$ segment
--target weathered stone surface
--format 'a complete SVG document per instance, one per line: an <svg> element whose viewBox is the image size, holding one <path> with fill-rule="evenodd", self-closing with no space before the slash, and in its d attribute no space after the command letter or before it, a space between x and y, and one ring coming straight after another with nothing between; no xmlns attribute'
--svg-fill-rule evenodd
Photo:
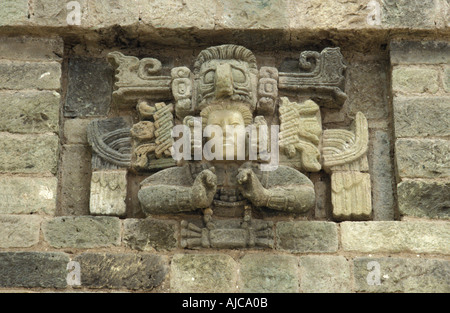
<svg viewBox="0 0 450 313"><path fill-rule="evenodd" d="M54 215L56 210L57 178L55 177L47 177L43 178L37 177L26 177L8 176L2 175L0 178L0 214L18 214L41 213L52 215Z"/></svg>
<svg viewBox="0 0 450 313"><path fill-rule="evenodd" d="M443 79L443 85L445 92L450 93L450 66L446 66L445 68L444 66Z"/></svg>
<svg viewBox="0 0 450 313"><path fill-rule="evenodd" d="M393 103L394 111L395 135L397 138L402 137L407 137L446 136L450 136L450 131L449 127L450 123L450 97L394 97Z"/></svg>
<svg viewBox="0 0 450 313"><path fill-rule="evenodd" d="M437 1L420 1L416 0L412 1L408 0L399 0L397 1L383 1L381 7L382 11L381 14L381 22L384 27L395 28L409 28L426 29L435 28L438 17L436 13L437 11L436 4L437 6Z"/></svg>
<svg viewBox="0 0 450 313"><path fill-rule="evenodd" d="M104 59L97 59L77 57L73 57L69 59L68 82L66 101L64 108L64 117L71 117L98 116L106 116L109 110L109 106L111 101L113 71L110 65Z"/></svg>
<svg viewBox="0 0 450 313"><path fill-rule="evenodd" d="M41 217L34 215L6 215L0 214L0 248L17 248L30 247L38 243L39 239L40 226L41 222Z"/></svg>
<svg viewBox="0 0 450 313"><path fill-rule="evenodd" d="M0 3L0 26L14 25L18 25L22 24L27 21L28 9L28 0L5 0Z"/></svg>
<svg viewBox="0 0 450 313"><path fill-rule="evenodd" d="M93 288L125 288L135 290L141 289L150 290L161 285L165 278L168 271L167 260L163 257L151 254L121 254L99 253L85 253L76 257L74 260L80 263L81 275L81 286Z"/></svg>
<svg viewBox="0 0 450 313"><path fill-rule="evenodd" d="M8 61L1 60L0 63L0 88L14 90L25 89L56 90L60 89L61 64L54 62L30 62Z"/></svg>
<svg viewBox="0 0 450 313"><path fill-rule="evenodd" d="M436 93L439 89L439 74L438 69L434 68L423 67L401 66L395 66L392 72L392 87L394 92L409 93L427 93L432 94Z"/></svg>
<svg viewBox="0 0 450 313"><path fill-rule="evenodd" d="M15 135L5 134L0 137L0 172L25 173L51 173L56 174L58 157L58 144L59 140L56 135Z"/></svg>
<svg viewBox="0 0 450 313"><path fill-rule="evenodd" d="M59 110L60 94L54 91L33 91L29 92L0 92L0 110L2 113L0 117L0 131L7 131L13 133L34 133L57 132L59 128Z"/></svg>
<svg viewBox="0 0 450 313"><path fill-rule="evenodd" d="M372 157L369 159L370 163L372 186L372 198L373 220L394 220L394 206L395 202L394 197L394 166L390 154L390 141L389 134L385 131L381 130L377 130L369 140L372 145Z"/></svg>
<svg viewBox="0 0 450 313"><path fill-rule="evenodd" d="M101 215L124 216L126 212L126 203L125 203L127 192L127 170L119 170L117 171L96 171L92 173L91 181L90 200L90 213L93 215Z"/></svg>
<svg viewBox="0 0 450 313"><path fill-rule="evenodd" d="M235 2L223 0L217 0L217 11L216 15L215 28L250 29L262 29L266 28L283 29L288 28L289 24L287 5L287 1L283 0L257 1Z"/></svg>
<svg viewBox="0 0 450 313"><path fill-rule="evenodd" d="M87 130L88 124L92 121L88 119L82 119L76 118L74 119L66 119L64 122L64 133L63 131L64 144L81 144L86 145L88 144L87 137Z"/></svg>
<svg viewBox="0 0 450 313"><path fill-rule="evenodd" d="M177 247L178 225L175 221L146 218L147 219L126 219L124 222L124 235L123 239L124 243L133 249L136 249L142 251L146 251L156 249L157 251L172 250Z"/></svg>
<svg viewBox="0 0 450 313"><path fill-rule="evenodd" d="M387 75L388 71L388 64L383 60L358 60L348 65L346 72L346 84L345 88L348 98L344 106L347 106L349 115L354 116L359 111L363 113L368 120L386 118L388 114L388 103L387 99L388 91Z"/></svg>
<svg viewBox="0 0 450 313"><path fill-rule="evenodd" d="M170 279L171 292L183 293L190 292L206 292L211 293L235 292L236 290L237 276L236 278L237 268L236 262L230 256L223 254L177 254L172 257Z"/></svg>
<svg viewBox="0 0 450 313"><path fill-rule="evenodd" d="M342 172L334 172L331 176L331 181L333 212L333 217L338 220L367 220L372 214L371 183L370 180L370 175L366 173L362 173L354 171L344 171Z"/></svg>
<svg viewBox="0 0 450 313"><path fill-rule="evenodd" d="M450 225L444 222L394 221L376 221L372 222L345 222L341 223L341 239L343 251L354 251L370 253L387 252L437 253L446 254L450 253Z"/></svg>
<svg viewBox="0 0 450 313"><path fill-rule="evenodd" d="M67 23L69 13L75 13L74 8L69 6L69 9L66 2L62 2L49 0L36 0L30 2L29 9L30 17L29 21L31 25L35 26L52 26L54 27L69 26L68 21ZM87 0L77 0L80 6L81 21L81 25L74 25L75 27L83 25L83 26L87 26L86 20L88 9L87 4Z"/></svg>
<svg viewBox="0 0 450 313"><path fill-rule="evenodd" d="M316 252L336 252L338 247L337 228L336 223L313 221L299 221L295 222L279 222L276 224L277 242L277 249L295 253Z"/></svg>
<svg viewBox="0 0 450 313"><path fill-rule="evenodd" d="M117 0L113 1L107 0L86 0L89 13L89 19L88 21L89 25L94 25L97 27L108 26L115 24L119 24L122 26L137 24L139 21L141 10L142 12L147 1L134 1L134 3L127 0Z"/></svg>
<svg viewBox="0 0 450 313"><path fill-rule="evenodd" d="M403 180L397 187L398 202L399 210L402 215L410 216L434 218L450 218L450 193L448 192L450 189L450 182L446 181L434 181L412 180Z"/></svg>
<svg viewBox="0 0 450 313"><path fill-rule="evenodd" d="M61 172L61 178L60 182L61 186L61 195L60 199L61 203L61 215L89 215L89 201L91 173L91 154L87 146L79 145L62 145Z"/></svg>
<svg viewBox="0 0 450 313"><path fill-rule="evenodd" d="M58 248L66 247L83 248L108 247L116 245L120 245L121 229L120 220L115 217L103 217L81 216L79 217L67 216L54 218L43 222L42 228L45 240L53 247Z"/></svg>
<svg viewBox="0 0 450 313"><path fill-rule="evenodd" d="M67 264L70 260L68 256L64 253L56 252L0 252L0 278L0 287L26 287L65 288L67 284L66 282L67 272L66 270Z"/></svg>
<svg viewBox="0 0 450 313"><path fill-rule="evenodd" d="M448 64L450 61L450 44L446 41L392 41L390 44L390 51L391 63L395 65L400 64Z"/></svg>
<svg viewBox="0 0 450 313"><path fill-rule="evenodd" d="M420 177L427 178L450 177L450 141L441 139L398 139L396 142L396 158L398 173L401 178L412 177L418 178Z"/></svg>
<svg viewBox="0 0 450 313"><path fill-rule="evenodd" d="M353 260L353 270L355 281L355 287L357 292L372 292L393 293L397 292L404 293L448 293L450 290L450 264L448 260L416 258L415 259L399 258L357 258Z"/></svg>
<svg viewBox="0 0 450 313"><path fill-rule="evenodd" d="M312 293L344 293L351 292L351 282L350 263L342 256L304 256L300 257L300 288L301 292Z"/></svg>
<svg viewBox="0 0 450 313"><path fill-rule="evenodd" d="M176 29L183 25L183 27L192 27L198 29L213 29L217 12L216 4L212 1L206 3L200 0L196 0L187 2L181 2L174 0L156 0L154 1L149 1L141 2L141 7L140 18L144 24L149 27L166 28Z"/></svg>
<svg viewBox="0 0 450 313"><path fill-rule="evenodd" d="M49 38L27 37L24 36L20 37L2 37L0 40L0 59L31 61L61 61L64 51L64 46L63 41L60 37Z"/></svg>
<svg viewBox="0 0 450 313"><path fill-rule="evenodd" d="M267 254L257 253L259 254L249 254L243 257L240 262L240 287L238 291L252 293L263 293L267 292L272 293L279 293L298 292L298 259L292 256Z"/></svg>

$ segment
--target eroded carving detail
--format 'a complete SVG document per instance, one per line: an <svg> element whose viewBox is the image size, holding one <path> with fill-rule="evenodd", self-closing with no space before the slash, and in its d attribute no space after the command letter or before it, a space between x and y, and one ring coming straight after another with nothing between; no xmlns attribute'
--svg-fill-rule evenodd
<svg viewBox="0 0 450 313"><path fill-rule="evenodd" d="M117 171L93 171L91 181L90 206L90 213L94 215L104 215L123 216L126 212L126 206L125 202L127 191L127 182L126 178L127 172L126 170L121 170Z"/></svg>

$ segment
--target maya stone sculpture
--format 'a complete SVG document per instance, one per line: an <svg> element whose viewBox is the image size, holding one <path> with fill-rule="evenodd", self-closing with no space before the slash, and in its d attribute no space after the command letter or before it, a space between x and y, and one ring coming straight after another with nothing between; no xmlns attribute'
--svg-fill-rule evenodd
<svg viewBox="0 0 450 313"><path fill-rule="evenodd" d="M258 68L254 54L246 48L238 45L223 45L207 48L199 53L191 70L187 67L172 67L169 76L162 74L162 65L158 60L151 58L140 59L113 52L107 57L116 69L116 82L112 101L120 111L135 106L139 121L131 126L116 118L92 122L88 132L96 158L115 164L109 170L124 168L143 173L152 173L142 182L137 196L143 212L148 216L199 213L203 215L202 221L182 221L182 247L242 248L255 246L273 247L273 222L251 217L257 212L262 211L274 214L307 214L315 205L314 185L304 173L324 170L332 175L334 216L339 219L366 218L370 213L370 180L364 172L368 169L354 164L366 163L367 141L367 127L364 116L358 112L353 131L341 130L322 131L320 107L339 108L345 100L344 83L345 64L338 48L326 48L321 53L308 51L300 53L298 73L283 73L272 67ZM345 200L349 194L369 192L369 198L364 197L364 213L354 212L359 204L352 206L346 211ZM292 94L293 91L310 99L299 103L280 94ZM351 143L335 146L342 136L351 138ZM180 126L183 131L178 135L174 129ZM349 184L354 187L350 193L345 190ZM109 128L116 123L120 131Z"/></svg>

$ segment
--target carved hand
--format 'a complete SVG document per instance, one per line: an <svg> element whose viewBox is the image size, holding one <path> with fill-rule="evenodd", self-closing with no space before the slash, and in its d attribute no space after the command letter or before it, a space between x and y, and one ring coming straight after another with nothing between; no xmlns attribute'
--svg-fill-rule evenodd
<svg viewBox="0 0 450 313"><path fill-rule="evenodd" d="M267 202L267 189L263 187L263 186L254 172L250 169L241 169L237 176L237 180L239 184L239 188L243 196L250 200L254 205L259 206L264 206Z"/></svg>
<svg viewBox="0 0 450 313"><path fill-rule="evenodd" d="M192 203L198 208L206 208L210 206L214 198L216 192L217 184L217 177L211 170L207 169L201 172L196 178L192 187Z"/></svg>

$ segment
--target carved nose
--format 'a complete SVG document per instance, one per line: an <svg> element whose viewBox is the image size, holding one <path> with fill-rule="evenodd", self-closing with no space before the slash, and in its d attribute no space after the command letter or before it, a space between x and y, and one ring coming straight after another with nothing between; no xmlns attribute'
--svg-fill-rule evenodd
<svg viewBox="0 0 450 313"><path fill-rule="evenodd" d="M219 64L216 69L215 76L215 94L216 98L223 98L231 96L233 93L233 84L230 64L224 63L226 64Z"/></svg>

